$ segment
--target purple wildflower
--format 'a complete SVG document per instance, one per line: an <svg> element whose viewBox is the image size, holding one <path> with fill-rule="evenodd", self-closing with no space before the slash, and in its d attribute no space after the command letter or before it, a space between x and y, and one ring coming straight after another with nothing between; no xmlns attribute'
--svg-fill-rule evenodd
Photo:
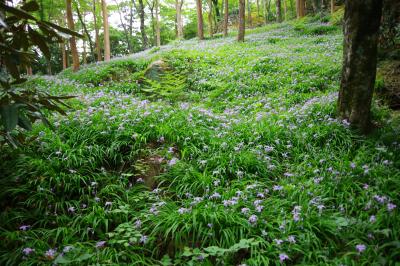
<svg viewBox="0 0 400 266"><path fill-rule="evenodd" d="M36 250L28 247L26 249L25 247L22 251L23 254L27 256L34 252Z"/></svg>
<svg viewBox="0 0 400 266"><path fill-rule="evenodd" d="M284 253L280 253L282 254L279 254L279 258L280 262L284 262L285 260L289 259L288 255Z"/></svg>
<svg viewBox="0 0 400 266"><path fill-rule="evenodd" d="M253 224L257 223L258 217L255 215L251 215L248 220L249 222L249 223Z"/></svg>
<svg viewBox="0 0 400 266"><path fill-rule="evenodd" d="M96 243L96 248L103 248L105 246L106 242L107 241L100 241Z"/></svg>
<svg viewBox="0 0 400 266"><path fill-rule="evenodd" d="M49 259L54 259L54 258L56 254L56 249L48 249L45 253L45 257Z"/></svg>
<svg viewBox="0 0 400 266"><path fill-rule="evenodd" d="M21 225L19 228L20 230L25 231L29 229L30 229L31 226L29 225Z"/></svg>
<svg viewBox="0 0 400 266"><path fill-rule="evenodd" d="M396 205L392 203L388 203L387 206L388 211L390 211L394 210L397 206Z"/></svg>
<svg viewBox="0 0 400 266"><path fill-rule="evenodd" d="M358 244L357 246L356 244L356 250L360 253L364 252L366 249L366 245L362 244Z"/></svg>

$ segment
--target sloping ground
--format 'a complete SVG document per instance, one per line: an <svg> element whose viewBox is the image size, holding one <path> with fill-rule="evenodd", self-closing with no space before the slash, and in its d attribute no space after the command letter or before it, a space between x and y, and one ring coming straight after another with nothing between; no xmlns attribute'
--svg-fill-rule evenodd
<svg viewBox="0 0 400 266"><path fill-rule="evenodd" d="M303 26L284 24L255 30L244 43L236 43L233 38L178 43L111 62L88 66L77 73L65 72L56 77L39 78L31 82L55 93L75 94L79 97L71 102L75 109L65 117L54 116L55 132L40 125L35 126L34 133L40 136L18 152L8 151L1 154L0 172L4 174L1 183L0 265L38 265L58 263L128 265L265 265L277 263L315 265L393 264L400 259L399 199L400 177L400 121L385 107L374 105L374 118L381 126L371 135L365 138L350 130L346 124L334 118L341 59L341 34L316 23ZM160 59L168 66L157 83L146 74L151 63Z"/></svg>

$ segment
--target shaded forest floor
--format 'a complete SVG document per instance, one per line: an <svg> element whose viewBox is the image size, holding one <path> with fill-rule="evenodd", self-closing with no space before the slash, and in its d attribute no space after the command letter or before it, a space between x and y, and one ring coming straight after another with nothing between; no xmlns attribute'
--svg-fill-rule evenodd
<svg viewBox="0 0 400 266"><path fill-rule="evenodd" d="M56 94L78 95L68 103L73 107L66 116L52 115L54 131L39 124L34 127L30 143L17 151L7 150L0 154L1 189L0 240L0 265L76 264L201 265L263 265L274 264L335 265L376 264L391 265L400 260L400 219L398 207L400 203L400 119L386 106L373 102L373 117L379 126L370 136L364 137L351 130L345 121L336 120L335 109L341 69L342 35L338 28L316 22L274 25L252 30L246 37L246 43L237 43L233 37L201 41L193 40L180 42L109 62L85 66L77 74L67 70L57 76L33 78L29 83Z"/></svg>

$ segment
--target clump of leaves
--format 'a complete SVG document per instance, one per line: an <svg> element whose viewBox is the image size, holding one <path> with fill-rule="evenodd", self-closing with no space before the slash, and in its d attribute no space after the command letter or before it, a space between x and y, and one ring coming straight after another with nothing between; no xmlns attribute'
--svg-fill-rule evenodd
<svg viewBox="0 0 400 266"><path fill-rule="evenodd" d="M44 54L47 59L50 59L50 52L48 44L52 42L61 42L63 37L73 35L82 36L72 31L59 26L50 22L42 21L29 13L39 10L39 4L34 0L23 3L18 7L12 7L0 1L0 8L5 12L0 14L0 44L1 48L0 53L0 83L1 87L0 96L0 144L7 142L13 146L16 146L24 140L23 130L30 130L32 123L38 120L42 120L45 124L49 125L43 110L54 111L64 114L64 110L60 106L64 105L63 100L71 97L65 96L61 97L53 96L34 88L26 88L21 85L27 80L21 77L21 70L28 68L31 64L35 57L35 48L37 48Z"/></svg>

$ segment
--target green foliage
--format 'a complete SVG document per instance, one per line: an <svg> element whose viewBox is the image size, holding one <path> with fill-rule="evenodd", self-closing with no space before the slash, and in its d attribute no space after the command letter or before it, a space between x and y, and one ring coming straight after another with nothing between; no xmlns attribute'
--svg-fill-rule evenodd
<svg viewBox="0 0 400 266"><path fill-rule="evenodd" d="M392 264L399 260L398 244L400 217L398 212L400 179L399 117L374 101L373 118L379 126L370 137L361 136L351 130L345 122L336 119L336 103L342 52L342 35L336 30L320 35L299 33L295 25L282 23L252 30L245 43L237 43L233 37L203 41L187 40L106 63L89 65L74 74L68 70L57 76L35 78L28 82L49 93L65 93L78 95L69 103L75 108L64 116L53 114L50 118L54 131L41 124L32 124L31 143L14 151L7 146L0 154L0 224L0 265L48 265L52 264L93 265L101 264L120 265L271 265L279 264L318 265ZM147 75L151 64L161 59L167 64L163 71ZM319 27L317 21L305 26L311 29Z"/></svg>
<svg viewBox="0 0 400 266"><path fill-rule="evenodd" d="M35 54L31 51L32 47L37 47L49 61L50 57L50 51L49 44L53 42L62 40L62 34L76 35L80 35L70 30L49 22L37 19L29 13L39 11L39 4L35 1L23 2L20 7L13 7L1 2L0 5L2 12L0 18L0 41L2 48L0 53L2 63L0 71L0 82L1 86L0 97L0 146L6 142L15 147L25 140L24 130L31 130L33 123L38 120L42 120L45 124L50 125L43 112L48 111L53 111L65 114L61 106L68 106L62 101L71 97L50 96L47 92L21 86L27 80L21 77L21 69L29 67L34 59Z"/></svg>

